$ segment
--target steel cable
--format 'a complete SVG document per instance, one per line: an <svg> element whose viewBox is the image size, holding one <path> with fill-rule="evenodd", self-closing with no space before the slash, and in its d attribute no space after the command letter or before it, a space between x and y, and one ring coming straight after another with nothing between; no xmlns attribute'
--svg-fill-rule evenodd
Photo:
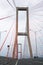
<svg viewBox="0 0 43 65"><path fill-rule="evenodd" d="M1 51L6 41L11 30L13 26L14 22L13 23L6 36L4 40L0 49L0 51Z"/></svg>
<svg viewBox="0 0 43 65"><path fill-rule="evenodd" d="M15 15L10 15L12 16L8 16L6 17L0 18L0 20L6 19Z"/></svg>

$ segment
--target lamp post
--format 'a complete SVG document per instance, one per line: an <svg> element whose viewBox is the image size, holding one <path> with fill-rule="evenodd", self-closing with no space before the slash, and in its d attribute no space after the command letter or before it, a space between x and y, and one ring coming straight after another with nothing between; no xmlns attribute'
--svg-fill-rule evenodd
<svg viewBox="0 0 43 65"><path fill-rule="evenodd" d="M37 31L33 32L35 33L35 38L36 50L36 58L38 56L37 45Z"/></svg>
<svg viewBox="0 0 43 65"><path fill-rule="evenodd" d="M8 57L10 46L11 45L7 45L8 50L7 51L7 57Z"/></svg>

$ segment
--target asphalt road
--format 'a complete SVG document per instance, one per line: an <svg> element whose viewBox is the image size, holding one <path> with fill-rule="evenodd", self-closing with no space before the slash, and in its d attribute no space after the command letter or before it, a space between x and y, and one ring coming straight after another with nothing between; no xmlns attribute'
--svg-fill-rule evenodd
<svg viewBox="0 0 43 65"><path fill-rule="evenodd" d="M2 57L0 57L0 65L43 65L43 58L36 58L34 59L35 58L31 59L23 59L19 60L10 58Z"/></svg>

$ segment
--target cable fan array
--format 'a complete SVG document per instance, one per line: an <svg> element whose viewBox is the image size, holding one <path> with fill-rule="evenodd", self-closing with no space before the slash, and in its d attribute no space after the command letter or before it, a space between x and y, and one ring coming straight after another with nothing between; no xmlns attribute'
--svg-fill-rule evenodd
<svg viewBox="0 0 43 65"><path fill-rule="evenodd" d="M0 48L0 52L1 52L7 39L9 35L12 28L13 28L14 22L13 22L5 38ZM15 15L12 15L8 16L1 18L0 19L1 20L3 20L14 16ZM10 46L8 44L7 48L8 47L7 55L6 56L8 57ZM7 1L12 8L14 9L15 8L11 5L13 4L10 4L9 0L7 0ZM13 1L13 3L16 8L16 6L14 0ZM0 22L1 22L2 21L0 21ZM12 39L12 38L11 37L11 39ZM11 41L11 40L10 39L10 41ZM10 43L11 45L11 42Z"/></svg>

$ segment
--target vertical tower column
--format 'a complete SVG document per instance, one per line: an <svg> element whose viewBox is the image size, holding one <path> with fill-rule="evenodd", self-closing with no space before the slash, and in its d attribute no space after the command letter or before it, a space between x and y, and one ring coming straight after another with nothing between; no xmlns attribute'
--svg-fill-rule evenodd
<svg viewBox="0 0 43 65"><path fill-rule="evenodd" d="M18 39L17 39L19 34L19 36L27 36L29 48L30 54L31 59L33 57L32 53L32 49L30 41L29 30L29 24L28 17L29 19L28 14L28 7L16 7L16 35L14 45L13 54L13 58L17 58L18 60ZM27 22L26 20L27 24L26 26L27 30L26 31L28 32L18 32L18 11L26 11L27 13Z"/></svg>
<svg viewBox="0 0 43 65"><path fill-rule="evenodd" d="M16 58L18 59L18 47L17 40L18 28L18 12L16 7L16 33L14 45L13 52L13 56L11 57Z"/></svg>

